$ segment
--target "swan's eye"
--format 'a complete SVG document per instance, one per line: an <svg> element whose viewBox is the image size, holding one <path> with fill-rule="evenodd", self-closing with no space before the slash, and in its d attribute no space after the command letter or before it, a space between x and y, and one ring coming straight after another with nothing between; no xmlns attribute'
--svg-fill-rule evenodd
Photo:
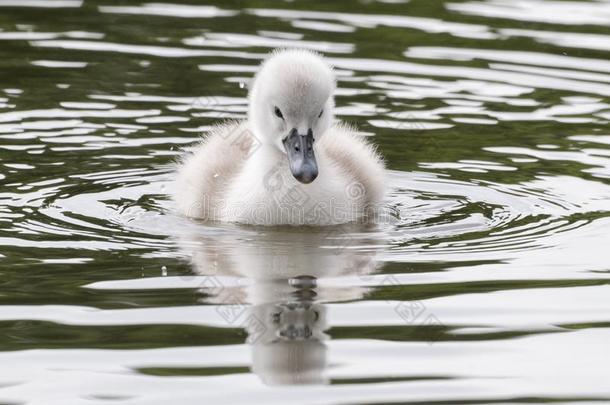
<svg viewBox="0 0 610 405"><path fill-rule="evenodd" d="M318 116L318 118L322 118L321 117L323 114L324 110L321 110L321 111Z"/></svg>
<svg viewBox="0 0 610 405"><path fill-rule="evenodd" d="M283 115L280 109L276 106L274 110L276 116L282 119L284 119Z"/></svg>

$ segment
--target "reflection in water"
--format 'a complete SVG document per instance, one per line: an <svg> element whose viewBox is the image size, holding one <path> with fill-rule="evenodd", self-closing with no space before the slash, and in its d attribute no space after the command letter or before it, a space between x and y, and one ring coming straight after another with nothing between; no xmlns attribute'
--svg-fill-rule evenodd
<svg viewBox="0 0 610 405"><path fill-rule="evenodd" d="M257 304L252 307L247 329L252 349L252 371L258 375L266 384L323 384L329 382L326 375L327 359L327 347L324 342L327 338L323 331L327 328L326 318L327 310L323 304L316 303L315 298L316 293L314 289L303 288L294 290L292 300L269 303Z"/></svg>
<svg viewBox="0 0 610 405"><path fill-rule="evenodd" d="M326 372L327 362L326 330L328 326L326 302L360 300L368 290L363 286L323 286L323 279L331 277L369 275L376 270L374 240L364 240L355 233L355 225L321 229L310 228L261 229L256 238L236 240L234 232L222 237L191 234L181 239L181 247L190 258L195 272L207 276L204 302L217 304L221 315L230 323L238 321L248 334L248 342L252 349L252 370L265 383L271 385L298 384L325 384L329 382ZM224 287L218 276L238 277L248 282L246 286ZM355 244L367 243L368 248L354 250Z"/></svg>

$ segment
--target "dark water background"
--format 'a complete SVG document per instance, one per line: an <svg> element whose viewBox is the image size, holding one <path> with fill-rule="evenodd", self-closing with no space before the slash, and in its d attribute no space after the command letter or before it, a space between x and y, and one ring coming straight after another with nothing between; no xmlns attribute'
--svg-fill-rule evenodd
<svg viewBox="0 0 610 405"><path fill-rule="evenodd" d="M610 127L610 2L533 0L441 1L246 1L159 3L63 0L0 0L0 404L304 403L311 404L380 403L610 403ZM171 214L171 163L218 120L245 116L247 84L261 59L274 47L299 46L323 52L338 71L337 115L365 132L386 158L391 184L387 205L397 215L375 227L322 230L269 229L195 223ZM318 278L314 287L309 279L288 279L305 274Z"/></svg>

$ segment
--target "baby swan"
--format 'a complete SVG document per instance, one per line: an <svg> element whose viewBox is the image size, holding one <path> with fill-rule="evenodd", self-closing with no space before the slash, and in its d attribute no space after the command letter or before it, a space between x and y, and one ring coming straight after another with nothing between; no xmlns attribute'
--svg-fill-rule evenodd
<svg viewBox="0 0 610 405"><path fill-rule="evenodd" d="M177 169L175 200L179 212L189 217L257 225L333 225L357 221L365 216L383 198L385 170L382 161L374 148L370 145L350 127L333 119L335 79L331 68L319 54L303 50L282 50L274 52L263 63L250 88L248 120L225 123L212 129L193 153L182 160Z"/></svg>

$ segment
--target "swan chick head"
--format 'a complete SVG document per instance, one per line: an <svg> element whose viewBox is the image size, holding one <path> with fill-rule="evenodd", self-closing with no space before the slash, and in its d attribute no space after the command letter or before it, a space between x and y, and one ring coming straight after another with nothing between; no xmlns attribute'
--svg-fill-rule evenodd
<svg viewBox="0 0 610 405"><path fill-rule="evenodd" d="M291 171L295 178L303 183L311 183L318 175L315 157L315 142L322 137L332 124L333 118L335 80L332 68L319 54L310 51L293 49L273 52L263 63L254 80L249 96L249 119L254 130L262 143L276 146L279 151L286 154Z"/></svg>

